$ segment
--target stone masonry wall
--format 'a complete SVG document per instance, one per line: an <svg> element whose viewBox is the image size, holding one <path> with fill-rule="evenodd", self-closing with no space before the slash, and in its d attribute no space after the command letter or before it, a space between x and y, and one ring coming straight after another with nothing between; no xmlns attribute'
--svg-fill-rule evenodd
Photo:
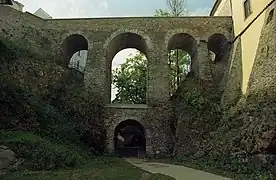
<svg viewBox="0 0 276 180"><path fill-rule="evenodd" d="M247 96L262 95L269 97L275 97L276 89L276 61L275 63L276 57L275 53L276 49L276 39L275 35L276 25L276 20L275 13L272 20L267 25L266 21L265 21L261 34L257 51L250 77L247 92ZM276 7L275 3L274 5L267 10L266 19L267 20L268 15L271 10Z"/></svg>
<svg viewBox="0 0 276 180"><path fill-rule="evenodd" d="M88 88L101 96L104 102L108 103L110 95L110 77L108 73L111 61L108 59L107 48L110 41L118 35L128 31L139 35L146 40L148 48L149 73L148 100L149 104L157 104L166 102L169 98L168 94L168 78L167 55L167 48L168 42L173 35L179 33L187 33L191 35L197 40L207 40L209 36L215 33L219 33L224 34L229 40L232 36L232 21L231 17L196 17L174 18L158 18L154 17L142 18L105 18L83 19L57 19L45 20L37 18L29 14L16 11L8 7L0 7L1 25L9 35L12 34L9 38L16 42L21 42L22 45L31 47L32 51L52 57L54 59L63 59L61 45L65 38L72 34L79 34L84 36L88 41L89 49L85 77L85 83ZM199 62L199 68L204 68L204 65L200 66ZM203 77L207 73L202 73ZM205 79L205 77L200 78Z"/></svg>
<svg viewBox="0 0 276 180"><path fill-rule="evenodd" d="M165 105L161 107L149 107L145 105L129 105L125 106L119 105L115 105L111 106L107 106L105 109L105 124L107 128L107 151L110 153L114 153L114 136L115 128L122 122L128 120L133 120L137 121L142 124L145 130L146 144L146 155L149 156L159 155L160 156L168 156L171 154L173 146L172 141L172 135L169 122L171 118L172 114L172 110L169 105Z"/></svg>
<svg viewBox="0 0 276 180"><path fill-rule="evenodd" d="M45 23L43 20L36 17L30 14L20 12L12 8L8 7L4 7L0 6L0 32L1 36L7 38L22 48L29 50L36 54L43 55L46 57L50 57L51 47L51 43L48 36L47 32L42 29Z"/></svg>
<svg viewBox="0 0 276 180"><path fill-rule="evenodd" d="M239 37L234 44L233 48L231 53L229 70L227 71L226 72L225 76L227 76L227 81L222 98L222 106L225 108L235 105L241 97L242 95L242 51L241 40Z"/></svg>

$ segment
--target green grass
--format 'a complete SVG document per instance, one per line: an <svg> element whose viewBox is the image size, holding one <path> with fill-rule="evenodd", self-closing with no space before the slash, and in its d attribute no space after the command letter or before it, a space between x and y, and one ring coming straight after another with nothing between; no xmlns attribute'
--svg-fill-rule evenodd
<svg viewBox="0 0 276 180"><path fill-rule="evenodd" d="M94 180L174 180L174 178L159 174L151 174L149 179L142 179L142 175L146 172L130 164L122 159L117 158L113 157L103 157L105 156L99 158L95 161L91 161L81 168L63 169L47 171L22 171L10 172L1 179L6 180L85 180L89 179Z"/></svg>
<svg viewBox="0 0 276 180"><path fill-rule="evenodd" d="M109 166L98 168L86 168L69 170L49 171L17 173L13 173L6 176L5 176L4 180L85 180L89 179L94 180L145 180L140 178L142 178L142 174L145 173L145 172L124 162L124 165L118 166ZM144 179L147 180L173 180L173 178L164 175L158 174L153 174L151 175L150 175L149 179Z"/></svg>
<svg viewBox="0 0 276 180"><path fill-rule="evenodd" d="M108 156L95 156L88 152L72 145L64 144L61 142L57 143L34 134L23 132L0 132L0 144L6 145L16 153L17 157L25 159L24 163L19 167L10 169L4 177L0 177L0 179L11 180L53 180L51 179L60 180L80 180L84 179L103 180L144 180L140 178L146 172L119 158ZM172 178L158 174L149 176L151 177L145 180L173 180Z"/></svg>
<svg viewBox="0 0 276 180"><path fill-rule="evenodd" d="M241 166L243 165L236 163L238 164L231 163L229 160L229 163L219 163L207 158L203 159L196 158L190 157L179 157L181 156L170 159L154 159L156 160L151 159L150 162L154 161L159 162L173 164L187 167L207 172L237 180L274 180L275 176L266 171L258 171L249 167L245 166Z"/></svg>

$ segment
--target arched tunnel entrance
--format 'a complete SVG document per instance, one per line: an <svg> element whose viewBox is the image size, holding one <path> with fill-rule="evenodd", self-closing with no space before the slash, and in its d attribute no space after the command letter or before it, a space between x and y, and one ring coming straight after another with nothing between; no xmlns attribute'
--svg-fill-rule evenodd
<svg viewBox="0 0 276 180"><path fill-rule="evenodd" d="M117 156L122 157L145 157L146 147L145 131L142 124L135 120L126 120L117 125L114 132L114 148Z"/></svg>

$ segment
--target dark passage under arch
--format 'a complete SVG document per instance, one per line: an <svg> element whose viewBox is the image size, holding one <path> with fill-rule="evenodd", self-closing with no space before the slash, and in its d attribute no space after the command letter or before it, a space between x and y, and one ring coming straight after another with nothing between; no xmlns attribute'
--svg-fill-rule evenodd
<svg viewBox="0 0 276 180"><path fill-rule="evenodd" d="M215 59L214 60L215 62L222 61L225 59L230 58L228 57L230 52L229 48L229 44L227 39L224 35L216 33L216 34L211 35L208 39L208 50L212 51L215 55Z"/></svg>
<svg viewBox="0 0 276 180"><path fill-rule="evenodd" d="M124 157L143 157L145 156L146 146L145 131L143 125L137 121L133 120L127 120L122 122L115 128L114 135L114 148L117 155L117 156Z"/></svg>
<svg viewBox="0 0 276 180"><path fill-rule="evenodd" d="M87 39L83 36L79 34L72 34L64 40L61 46L64 58L65 58L65 65L68 65L70 62L71 57L77 52L83 50L88 50L88 43Z"/></svg>

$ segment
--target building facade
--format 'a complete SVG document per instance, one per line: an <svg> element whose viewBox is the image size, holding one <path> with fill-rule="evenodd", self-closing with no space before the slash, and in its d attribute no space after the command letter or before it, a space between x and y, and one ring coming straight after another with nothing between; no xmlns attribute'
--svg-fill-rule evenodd
<svg viewBox="0 0 276 180"><path fill-rule="evenodd" d="M261 35L265 25L274 18L274 14L275 0L215 0L213 8L209 16L232 16L233 19L234 29L233 29L235 37L232 41L240 41L242 65L242 78L241 89L244 95L247 93L248 86L254 63L257 56L257 52L260 45L260 41Z"/></svg>
<svg viewBox="0 0 276 180"><path fill-rule="evenodd" d="M43 19L52 19L52 17L45 11L41 8L40 8L33 14Z"/></svg>

